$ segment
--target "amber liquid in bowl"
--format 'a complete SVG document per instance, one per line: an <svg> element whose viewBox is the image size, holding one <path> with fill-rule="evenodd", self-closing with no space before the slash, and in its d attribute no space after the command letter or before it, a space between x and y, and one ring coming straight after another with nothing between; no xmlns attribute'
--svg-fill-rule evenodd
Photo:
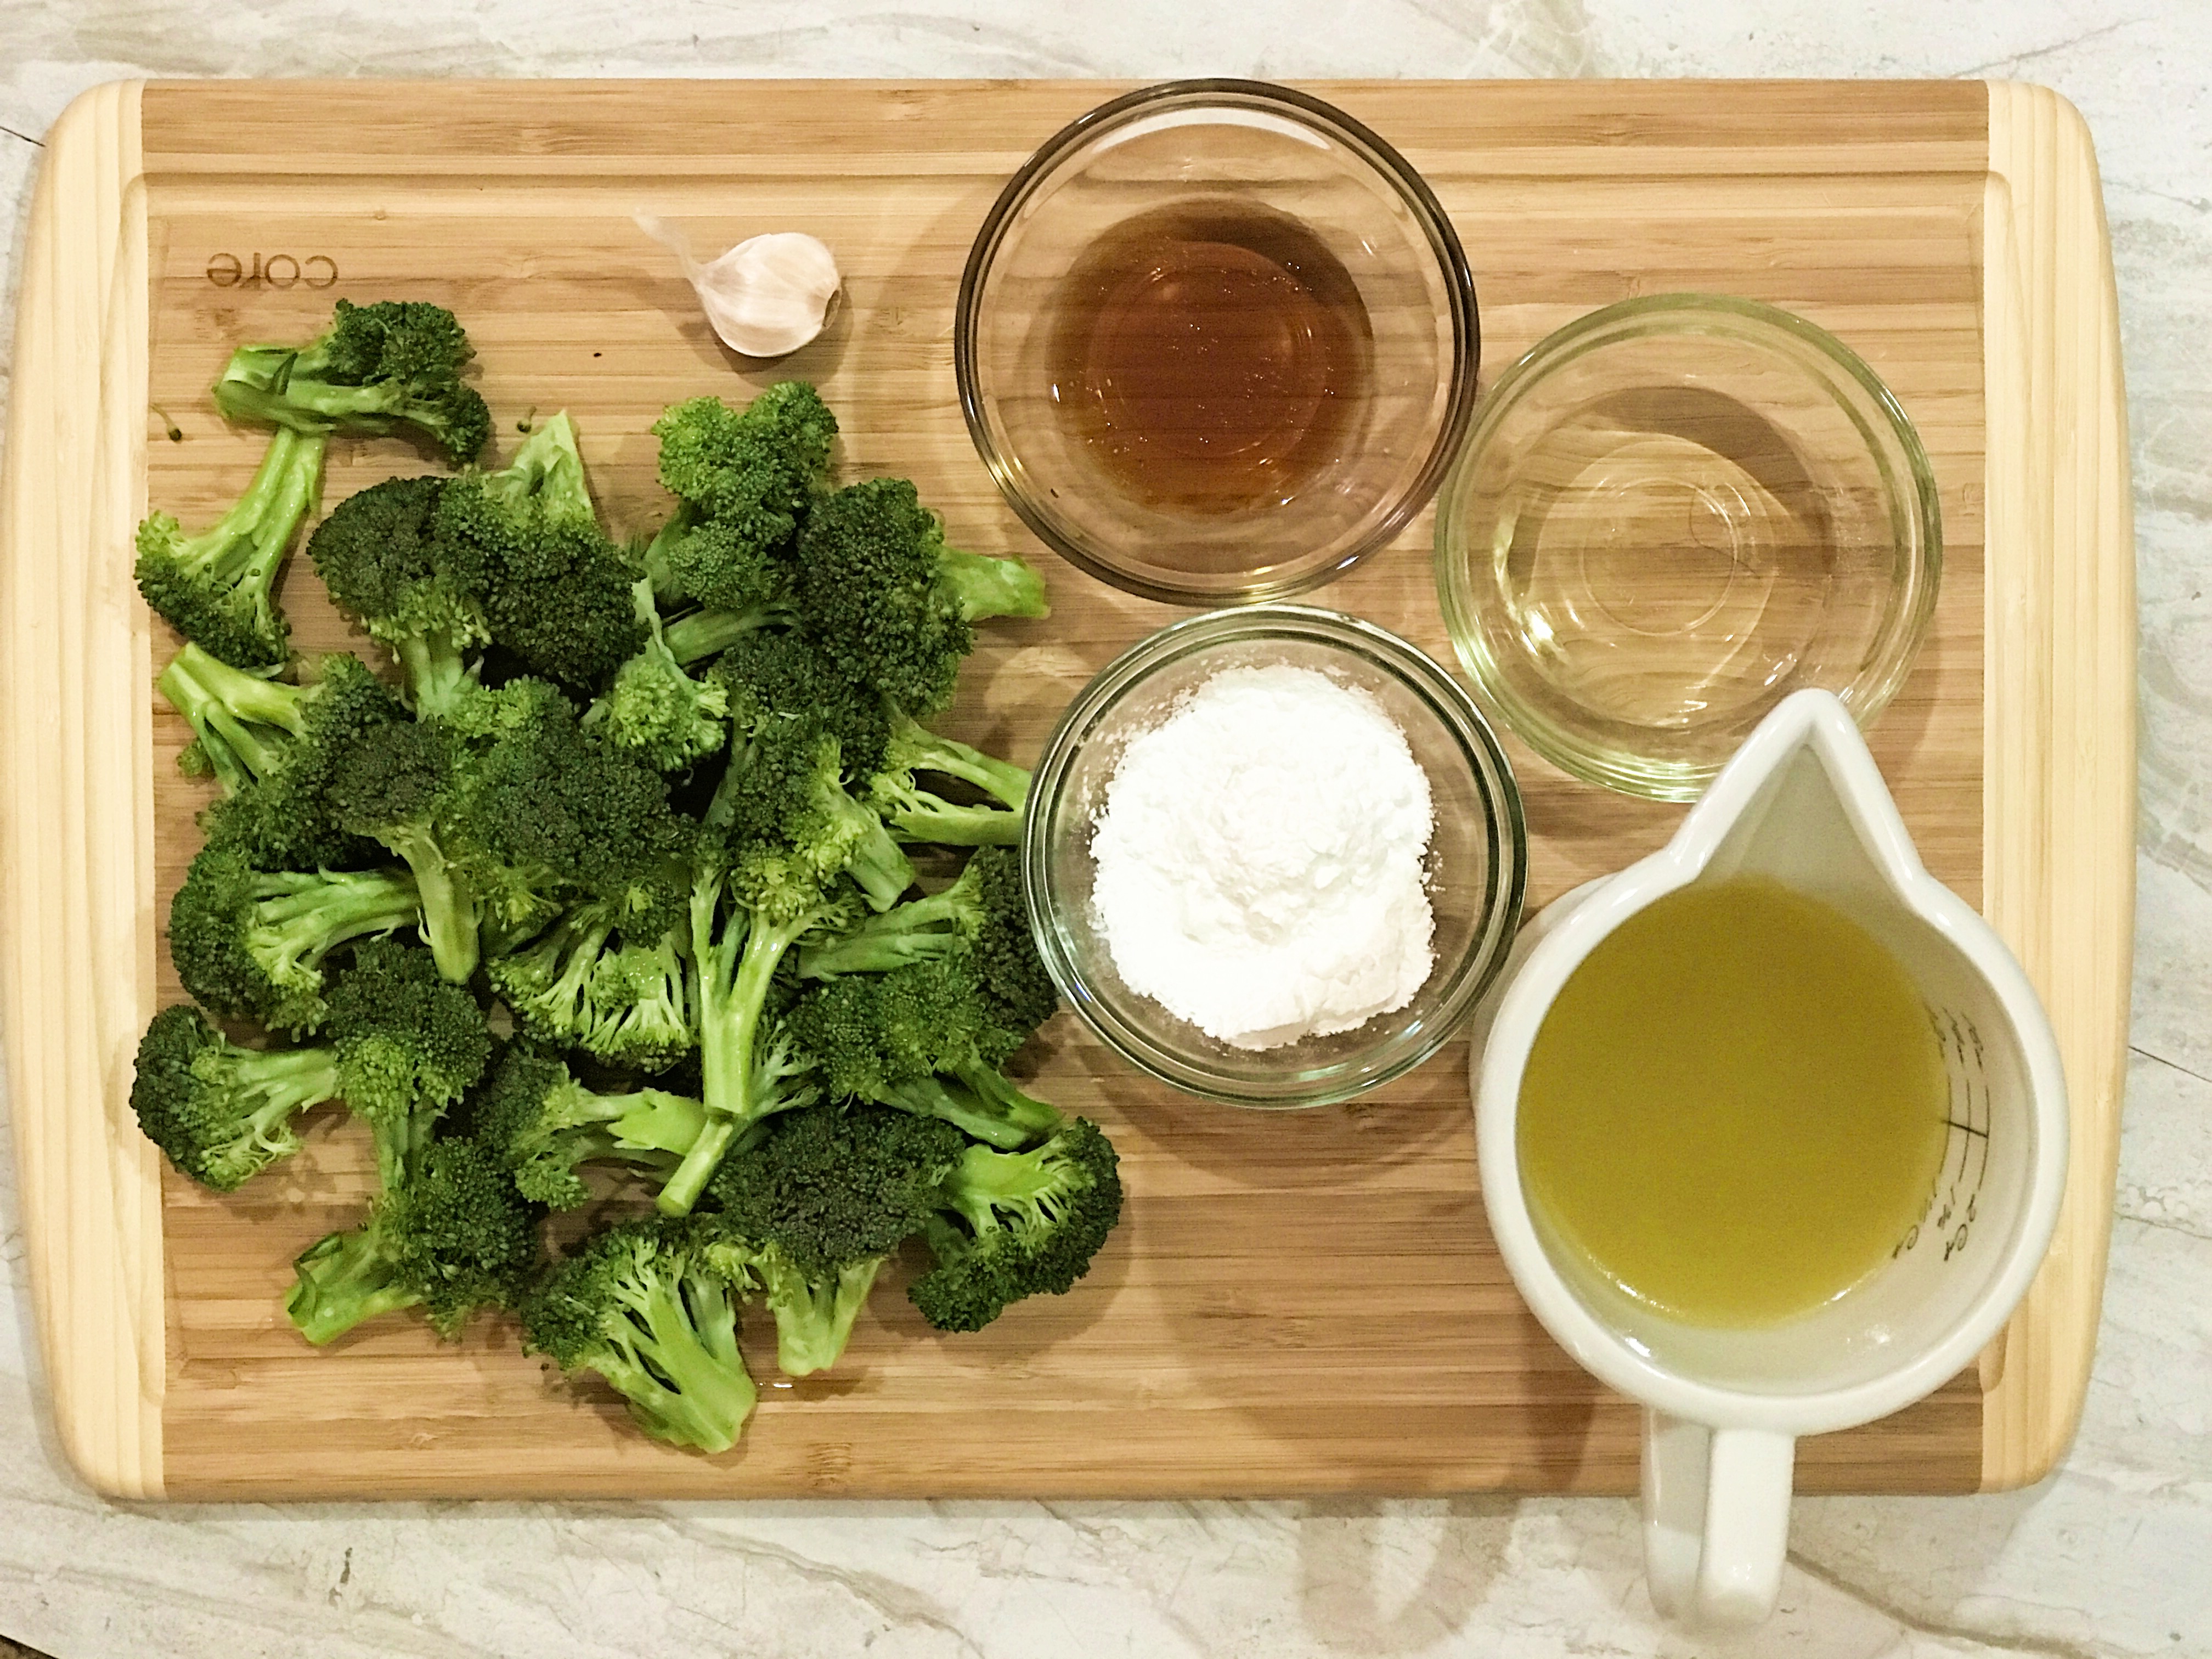
<svg viewBox="0 0 2212 1659"><path fill-rule="evenodd" d="M1090 246L1054 295L1048 359L1052 400L1082 451L1119 489L1148 508L1210 518L1286 504L1302 491L1323 484L1360 430L1372 376L1373 335L1367 311L1351 273L1319 239L1298 221L1241 199L1184 202L1123 221Z"/></svg>

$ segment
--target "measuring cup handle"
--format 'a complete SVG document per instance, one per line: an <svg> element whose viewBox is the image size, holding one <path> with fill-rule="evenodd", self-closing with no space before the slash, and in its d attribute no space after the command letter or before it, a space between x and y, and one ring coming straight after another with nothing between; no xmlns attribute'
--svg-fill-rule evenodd
<svg viewBox="0 0 2212 1659"><path fill-rule="evenodd" d="M1770 1614L1778 1598L1785 1553L1795 1440L1762 1429L1713 1429L1648 1408L1641 1465L1647 1577L1655 1607L1669 1618L1713 1626L1747 1626Z"/></svg>

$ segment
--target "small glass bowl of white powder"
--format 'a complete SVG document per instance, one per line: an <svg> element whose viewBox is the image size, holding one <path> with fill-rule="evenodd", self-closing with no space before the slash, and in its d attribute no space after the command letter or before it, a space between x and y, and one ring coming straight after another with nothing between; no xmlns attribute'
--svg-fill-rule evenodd
<svg viewBox="0 0 2212 1659"><path fill-rule="evenodd" d="M1036 770L1022 854L1033 918L1046 963L1067 1002L1103 1040L1136 1067L1192 1094L1241 1105L1299 1108L1344 1101L1396 1078L1428 1059L1452 1036L1503 962L1519 918L1527 855L1519 798L1504 755L1470 697L1430 656L1385 630L1342 613L1279 604L1206 613L1153 634L1101 672L1070 705Z"/></svg>

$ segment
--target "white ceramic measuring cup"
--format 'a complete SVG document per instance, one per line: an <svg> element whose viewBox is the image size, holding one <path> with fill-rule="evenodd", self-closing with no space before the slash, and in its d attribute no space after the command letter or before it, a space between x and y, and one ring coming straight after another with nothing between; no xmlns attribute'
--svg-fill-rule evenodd
<svg viewBox="0 0 2212 1659"><path fill-rule="evenodd" d="M2025 975L2001 939L1972 908L1927 873L1849 711L1830 693L1808 690L1780 702L1710 787L1666 848L1623 872L1570 892L1529 926L1476 1018L1473 1077L1481 1181L1490 1224L1515 1282L1545 1328L1588 1370L1646 1407L1642 1473L1647 1573L1653 1601L1664 1614L1718 1626L1759 1622L1775 1605L1784 1556L1796 1437L1857 1425L1904 1407L1958 1374L1996 1334L2027 1288L2048 1245L2063 1189L2068 1119L2060 1062L2049 1024ZM1532 1217L1520 1181L1515 1121L1523 1070L1536 1034L1561 987L1591 951L1624 921L1672 890L1748 872L1764 875L1836 907L1869 930L1917 983L1949 1073L1950 1126L1942 1167L1920 1220L1899 1240L1889 1262L1838 1300L1791 1322L1754 1330L1686 1326L1632 1301Z"/></svg>

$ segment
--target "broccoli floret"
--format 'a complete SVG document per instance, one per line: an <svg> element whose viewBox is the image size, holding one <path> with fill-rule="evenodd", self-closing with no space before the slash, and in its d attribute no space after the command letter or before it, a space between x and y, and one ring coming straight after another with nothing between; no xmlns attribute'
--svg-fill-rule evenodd
<svg viewBox="0 0 2212 1659"><path fill-rule="evenodd" d="M495 1156L471 1139L430 1141L401 1183L380 1194L363 1227L326 1236L295 1259L295 1283L287 1299L288 1316L310 1343L323 1346L372 1316L418 1305L439 1334L453 1339L476 1309L518 1307L539 1259L536 1215Z"/></svg>
<svg viewBox="0 0 2212 1659"><path fill-rule="evenodd" d="M802 622L849 677L874 687L902 708L927 715L949 703L961 660L973 647L973 621L1001 615L1041 617L1048 613L1041 578L1024 562L964 554L945 545L941 521L921 504L911 481L880 477L848 486L817 501L808 514L800 539L799 596Z"/></svg>
<svg viewBox="0 0 2212 1659"><path fill-rule="evenodd" d="M475 1135L505 1161L524 1196L558 1209L574 1209L591 1195L575 1169L580 1164L607 1160L663 1173L673 1169L704 1125L704 1109L696 1098L653 1087L613 1095L596 1093L578 1082L556 1053L526 1042L510 1046L476 1102Z"/></svg>
<svg viewBox="0 0 2212 1659"><path fill-rule="evenodd" d="M767 1127L758 1144L725 1161L710 1189L731 1235L711 1247L736 1275L740 1266L762 1285L778 1327L780 1368L795 1376L827 1368L843 1352L854 1322L883 1264L902 1240L924 1230L936 1214L939 1186L957 1170L967 1141L950 1124L891 1111L819 1107L777 1118Z"/></svg>
<svg viewBox="0 0 2212 1659"><path fill-rule="evenodd" d="M486 966L492 984L528 1032L546 1041L579 1048L607 1062L647 1072L665 1068L696 1046L697 1034L690 973L679 928L643 943L622 943L617 938L621 921L614 906L603 903L577 905L535 940L509 955L492 958Z"/></svg>
<svg viewBox="0 0 2212 1659"><path fill-rule="evenodd" d="M434 526L438 563L464 591L479 596L490 635L538 673L578 686L597 686L638 650L646 637L630 599L637 573L598 524L572 422L563 412L537 426L505 470L468 473L447 482L438 501Z"/></svg>
<svg viewBox="0 0 2212 1659"><path fill-rule="evenodd" d="M196 857L172 902L168 928L171 957L185 988L199 1003L222 1015L252 1018L274 1029L312 1032L326 1016L322 963L331 950L350 939L407 927L417 921L419 901L415 882L403 871L380 871L356 873L264 872L234 847L210 844Z"/></svg>
<svg viewBox="0 0 2212 1659"><path fill-rule="evenodd" d="M881 702L845 678L830 661L795 635L748 639L723 656L709 677L726 690L731 732L731 763L709 817L728 811L743 833L763 843L778 842L813 865L822 878L848 872L876 910L888 909L914 883L914 867L876 814L852 797L844 779L862 774L879 760L887 728Z"/></svg>
<svg viewBox="0 0 2212 1659"><path fill-rule="evenodd" d="M1054 1107L1022 1093L997 1070L997 1063L1027 1036L1000 1025L1005 1011L980 982L969 957L964 955L901 967L887 973L847 975L811 988L797 1003L789 1018L795 1042L816 1063L832 1097L868 1102L950 1121L974 1139L1006 1151L1027 1147L1058 1131L1064 1120Z"/></svg>
<svg viewBox="0 0 2212 1659"><path fill-rule="evenodd" d="M726 740L726 692L720 682L695 680L668 647L649 580L640 580L632 589L637 618L647 629L646 644L619 669L610 689L585 715L585 725L597 729L613 747L633 752L662 772L681 771L721 748Z"/></svg>
<svg viewBox="0 0 2212 1659"><path fill-rule="evenodd" d="M848 678L831 659L799 633L762 633L735 641L710 671L709 678L724 689L735 747L766 727L800 722L836 738L848 777L863 781L884 765L891 729L890 714L878 693Z"/></svg>
<svg viewBox="0 0 2212 1659"><path fill-rule="evenodd" d="M550 1356L565 1371L595 1370L625 1398L634 1420L647 1432L665 1441L718 1454L736 1443L757 1396L737 1343L738 1291L708 1260L705 1245L714 1231L706 1219L678 1221L659 1218L619 1224L595 1236L562 1261L521 1310L528 1348Z"/></svg>
<svg viewBox="0 0 2212 1659"><path fill-rule="evenodd" d="M796 1070L781 1057L779 1029L767 1010L777 969L787 952L817 928L836 928L850 921L851 901L805 864L776 850L711 837L703 847L691 896L690 929L707 1125L655 1201L665 1215L688 1215L733 1140L771 1113L807 1103L811 1090L787 1086Z"/></svg>
<svg viewBox="0 0 2212 1659"><path fill-rule="evenodd" d="M471 462L489 439L492 422L481 395L458 378L473 352L453 313L426 301L384 301L360 307L339 299L330 331L306 346L248 345L234 352L212 392L219 407L231 419L269 422L296 434L382 435L410 433L428 437L457 465Z"/></svg>
<svg viewBox="0 0 2212 1659"><path fill-rule="evenodd" d="M329 1038L336 1057L341 1091L350 1109L369 1124L376 1138L380 1172L387 1191L403 1182L439 1117L477 1081L489 1059L491 1041L483 1012L465 989L444 980L433 954L420 947L382 939L360 946L351 966L339 976L329 996Z"/></svg>
<svg viewBox="0 0 2212 1659"><path fill-rule="evenodd" d="M836 420L809 383L791 380L769 387L740 411L709 396L667 408L651 429L660 441L659 477L686 511L688 531L671 538L663 550L678 589L708 606L739 610L773 597L779 585L771 572L786 561L797 526L815 496L826 489ZM696 532L711 526L714 533L702 539Z"/></svg>
<svg viewBox="0 0 2212 1659"><path fill-rule="evenodd" d="M884 972L907 963L969 956L986 993L1006 1003L996 1022L1020 1032L1023 1039L1054 1011L1057 998L1037 954L1029 924L1018 856L1011 848L988 847L976 850L957 879L945 889L866 919L844 934L811 940L801 954L799 970L804 978L828 978L845 974Z"/></svg>
<svg viewBox="0 0 2212 1659"><path fill-rule="evenodd" d="M963 744L933 733L901 714L891 723L884 762L870 782L866 799L898 839L954 846L1013 846L1019 842L1030 773ZM969 783L993 796L998 804L958 805L921 786L915 775L923 772L940 773Z"/></svg>
<svg viewBox="0 0 2212 1659"><path fill-rule="evenodd" d="M229 795L304 762L303 771L313 772L335 748L363 729L391 724L406 717L396 697L356 659L341 653L323 659L316 683L294 686L234 668L189 642L172 660L155 683L166 698L192 727L199 757Z"/></svg>
<svg viewBox="0 0 2212 1659"><path fill-rule="evenodd" d="M306 550L336 605L362 622L370 635L392 650L404 674L410 704L419 714L450 717L476 681L476 667L470 657L491 637L479 598L447 568L434 532L437 507L447 481L435 477L387 479L342 501L309 537Z"/></svg>
<svg viewBox="0 0 2212 1659"><path fill-rule="evenodd" d="M138 1046L131 1101L140 1127L179 1172L218 1191L232 1191L270 1165L300 1150L293 1121L306 1109L338 1096L339 1081L334 1053L323 1047L258 1051L234 1045L194 1006L179 1003L157 1012Z"/></svg>
<svg viewBox="0 0 2212 1659"><path fill-rule="evenodd" d="M1115 1149L1093 1122L1078 1117L1031 1152L1004 1152L972 1146L939 1189L940 1212L924 1232L936 1265L909 1287L909 1297L932 1326L947 1331L975 1331L995 1320L1009 1303L1036 1294L1064 1294L1082 1276L1119 1219L1123 1195Z"/></svg>
<svg viewBox="0 0 2212 1659"><path fill-rule="evenodd" d="M159 511L149 514L137 530L136 581L147 605L213 656L240 668L271 670L283 666L289 654L289 625L275 598L276 580L294 534L319 495L325 443L321 438L279 430L273 438L246 493L211 528L188 537L174 517Z"/></svg>
<svg viewBox="0 0 2212 1659"><path fill-rule="evenodd" d="M324 793L333 819L349 833L374 838L403 860L414 874L422 933L447 980L465 984L478 965L480 905L472 883L444 844L441 828L447 811L455 738L437 721L398 724L359 734L336 753Z"/></svg>
<svg viewBox="0 0 2212 1659"><path fill-rule="evenodd" d="M157 684L198 734L185 758L198 757L230 792L205 820L209 843L230 847L264 870L347 867L372 862L382 854L374 843L346 833L333 818L324 793L334 757L358 735L405 720L402 703L356 658L341 653L323 659L318 681L299 688L234 670L188 645L165 671Z"/></svg>
<svg viewBox="0 0 2212 1659"><path fill-rule="evenodd" d="M648 945L683 925L687 911L694 825L670 805L667 781L649 765L589 738L566 699L543 681L520 681L473 700L469 712L477 732L461 763L458 813L469 847L470 871L494 927L493 951L512 949L574 904L601 905L626 942Z"/></svg>
<svg viewBox="0 0 2212 1659"><path fill-rule="evenodd" d="M465 989L445 981L428 951L387 942L364 946L331 992L331 1039L341 1090L349 1109L368 1124L375 1146L380 1189L364 1226L325 1237L298 1257L287 1312L308 1340L320 1346L375 1315L419 1304L441 1334L451 1337L476 1307L513 1305L537 1261L536 1218L498 1158L471 1139L438 1138L438 1121L481 1077L492 1046L483 1013Z"/></svg>
<svg viewBox="0 0 2212 1659"><path fill-rule="evenodd" d="M659 1195L658 1207L669 1215L688 1214L733 1139L770 1111L787 1108L795 1099L789 1090L762 1091L760 1038L777 971L787 952L816 932L839 933L852 926L860 903L840 872L860 843L848 816L823 799L830 793L860 812L837 785L835 739L793 721L763 722L742 741L702 823L689 917L707 1128Z"/></svg>

